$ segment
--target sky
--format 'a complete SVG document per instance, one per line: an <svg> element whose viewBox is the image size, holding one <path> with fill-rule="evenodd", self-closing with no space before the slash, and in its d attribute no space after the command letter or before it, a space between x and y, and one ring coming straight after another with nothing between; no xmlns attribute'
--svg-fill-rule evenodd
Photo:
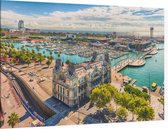
<svg viewBox="0 0 168 129"><path fill-rule="evenodd" d="M2 0L1 17L1 23L2 27L13 28L17 28L18 22L19 20L23 20L26 28L40 29L49 30L71 30L90 31L117 32L123 32L136 34L141 35L149 35L149 28L154 26L154 31L156 35L163 35L164 27L164 10L160 8L144 8L140 7L138 8L133 7L127 8L129 7L108 6L92 5L68 4L52 3L26 2L22 2L10 1Z"/></svg>

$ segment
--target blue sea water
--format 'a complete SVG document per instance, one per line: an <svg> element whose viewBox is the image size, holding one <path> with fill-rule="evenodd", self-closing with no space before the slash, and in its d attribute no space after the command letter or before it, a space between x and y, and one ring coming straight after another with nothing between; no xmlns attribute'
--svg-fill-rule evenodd
<svg viewBox="0 0 168 129"><path fill-rule="evenodd" d="M146 64L144 66L140 67L127 67L121 71L122 74L127 75L132 78L136 79L138 81L135 84L140 87L145 86L149 86L154 82L155 82L160 86L162 86L164 82L164 50L159 50L159 52L157 54L152 56L152 58L147 58L146 60Z"/></svg>
<svg viewBox="0 0 168 129"><path fill-rule="evenodd" d="M60 57L63 62L67 62L65 61L70 60L71 62L76 64L90 60L90 58L79 57L78 55L67 55L63 53L61 53ZM50 51L47 51L46 48L41 48L43 49L39 49L39 53L40 53L46 56L50 56ZM33 51L38 52L36 48L37 47L26 46L25 48L31 51L31 50L35 50ZM20 43L14 43L14 47L17 48L22 48L20 47L24 45ZM52 57L53 55L54 59L57 59L58 58L58 54L57 54L53 52L52 53Z"/></svg>

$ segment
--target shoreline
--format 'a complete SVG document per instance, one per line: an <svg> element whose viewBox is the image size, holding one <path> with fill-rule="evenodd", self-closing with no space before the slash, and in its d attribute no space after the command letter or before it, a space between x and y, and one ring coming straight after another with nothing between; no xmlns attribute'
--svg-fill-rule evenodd
<svg viewBox="0 0 168 129"><path fill-rule="evenodd" d="M141 67L137 68L139 67L127 67L121 70L120 73L121 73L130 77L136 77L137 82L136 83L137 87L148 86L150 81L150 85L153 83L151 82L156 82L160 88L161 87L163 86L164 79L164 57L161 56L164 56L164 50L160 50L156 55L153 55L153 57L145 59L146 60L146 64ZM157 72L159 75L155 75ZM160 78L156 78L156 76L157 76ZM163 62L162 60L163 57ZM163 64L163 68L162 66ZM163 73L162 71L163 69ZM163 81L161 81L162 79Z"/></svg>

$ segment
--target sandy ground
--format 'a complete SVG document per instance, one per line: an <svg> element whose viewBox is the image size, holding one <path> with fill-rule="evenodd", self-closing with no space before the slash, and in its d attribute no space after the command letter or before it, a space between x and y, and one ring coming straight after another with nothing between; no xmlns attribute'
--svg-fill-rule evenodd
<svg viewBox="0 0 168 129"><path fill-rule="evenodd" d="M1 92L2 90L1 95L2 95L1 97L2 107L5 114L4 117L4 126L3 124L2 128L9 128L7 121L8 121L8 116L12 113L14 112L17 113L20 119L20 122L14 127L31 127L31 123L33 120L29 114L25 109L18 98L17 99L17 95L16 92L13 92L14 89L12 87L9 81L6 76L1 73L1 80L2 78L1 85Z"/></svg>

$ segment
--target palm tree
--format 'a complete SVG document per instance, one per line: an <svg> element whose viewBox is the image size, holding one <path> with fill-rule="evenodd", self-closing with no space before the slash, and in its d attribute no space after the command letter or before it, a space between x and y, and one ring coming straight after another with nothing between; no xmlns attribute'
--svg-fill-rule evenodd
<svg viewBox="0 0 168 129"><path fill-rule="evenodd" d="M33 61L34 61L35 64L38 60L38 57L35 53L34 57Z"/></svg>
<svg viewBox="0 0 168 129"><path fill-rule="evenodd" d="M15 45L11 44L11 48L14 48L14 46Z"/></svg>
<svg viewBox="0 0 168 129"><path fill-rule="evenodd" d="M48 65L48 69L51 64L52 63L50 59L48 59L46 63Z"/></svg>
<svg viewBox="0 0 168 129"><path fill-rule="evenodd" d="M35 54L35 52L33 48L32 50L32 54Z"/></svg>
<svg viewBox="0 0 168 129"><path fill-rule="evenodd" d="M14 60L11 60L10 62L11 66L10 64L11 70L12 73L12 68L13 66L16 62L15 58Z"/></svg>
<svg viewBox="0 0 168 129"><path fill-rule="evenodd" d="M24 50L24 46L21 46L21 50Z"/></svg>
<svg viewBox="0 0 168 129"><path fill-rule="evenodd" d="M38 52L38 54L40 50L37 46L36 49Z"/></svg>
<svg viewBox="0 0 168 129"><path fill-rule="evenodd" d="M32 60L28 57L26 60L26 62L28 65L29 66L31 64Z"/></svg>
<svg viewBox="0 0 168 129"><path fill-rule="evenodd" d="M44 56L41 54L39 54L39 62L41 65L42 61L46 60L45 59Z"/></svg>
<svg viewBox="0 0 168 129"><path fill-rule="evenodd" d="M7 121L8 125L12 127L13 128L19 121L19 117L17 113L16 115L15 111L13 114L12 112L10 116L8 116L8 119L10 120Z"/></svg>
<svg viewBox="0 0 168 129"><path fill-rule="evenodd" d="M54 58L53 56L49 56L49 58L48 59L52 62Z"/></svg>

